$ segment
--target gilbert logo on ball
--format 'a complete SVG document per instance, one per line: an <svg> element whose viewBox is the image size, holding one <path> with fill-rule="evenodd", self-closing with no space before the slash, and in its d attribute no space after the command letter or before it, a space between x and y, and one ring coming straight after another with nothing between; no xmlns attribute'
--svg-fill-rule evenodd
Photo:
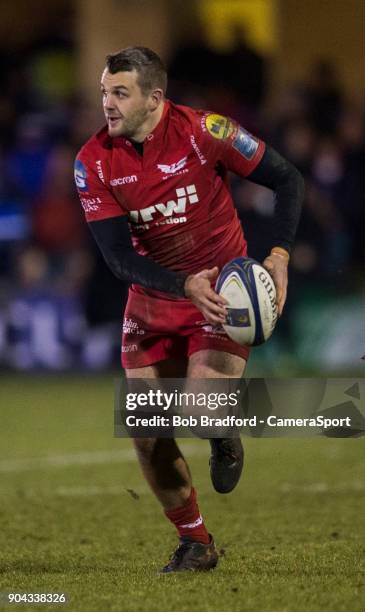
<svg viewBox="0 0 365 612"><path fill-rule="evenodd" d="M239 256L224 266L218 278L215 291L228 300L227 312L227 323L222 326L230 338L241 345L258 345L264 343L272 334L277 321L276 290L272 278L266 269L253 259Z"/></svg>

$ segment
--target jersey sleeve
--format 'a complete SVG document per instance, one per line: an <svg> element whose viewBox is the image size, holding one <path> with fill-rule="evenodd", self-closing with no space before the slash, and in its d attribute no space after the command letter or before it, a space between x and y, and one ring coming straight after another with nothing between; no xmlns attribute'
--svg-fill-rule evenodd
<svg viewBox="0 0 365 612"><path fill-rule="evenodd" d="M219 163L228 170L233 172L239 176L246 177L254 170L261 160L265 150L265 143L261 140L247 131L235 121L230 118L217 114L206 112L202 112L198 124L198 139L203 152L207 158L214 166Z"/></svg>
<svg viewBox="0 0 365 612"><path fill-rule="evenodd" d="M75 182L78 193L86 218L88 222L102 220L127 214L127 212L116 199L113 194L98 175L95 164L95 171L93 168L93 163L88 160L86 155L81 152L76 158L74 166L74 174Z"/></svg>

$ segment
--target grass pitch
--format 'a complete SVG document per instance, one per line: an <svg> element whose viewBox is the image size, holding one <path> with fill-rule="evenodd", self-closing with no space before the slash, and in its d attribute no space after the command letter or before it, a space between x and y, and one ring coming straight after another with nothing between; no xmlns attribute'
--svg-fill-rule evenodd
<svg viewBox="0 0 365 612"><path fill-rule="evenodd" d="M221 556L217 569L207 574L158 575L157 571L168 559L177 542L173 528L165 520L159 506L143 481L129 441L113 438L113 377L31 378L0 378L1 443L0 448L0 591L67 592L71 600L65 610L100 611L114 610L152 612L172 610L207 612L225 609L229 611L350 611L365 610L364 541L365 439L246 439L246 469L239 487L230 496L218 496L211 487L208 472L208 443L197 440L183 440L181 445L189 462L207 526L214 533ZM57 606L22 606L31 610L51 610Z"/></svg>

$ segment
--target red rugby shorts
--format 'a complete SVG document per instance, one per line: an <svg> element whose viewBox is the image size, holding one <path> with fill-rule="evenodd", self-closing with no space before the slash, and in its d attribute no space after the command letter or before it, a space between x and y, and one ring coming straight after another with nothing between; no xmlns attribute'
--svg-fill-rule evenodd
<svg viewBox="0 0 365 612"><path fill-rule="evenodd" d="M200 311L188 300L169 300L143 294L130 289L128 300L124 316L122 342L122 367L130 369L142 367L167 359L187 358L195 352L208 349L226 352L237 355L247 360L251 349L247 346L241 346L230 339L221 327L215 328L206 321Z"/></svg>

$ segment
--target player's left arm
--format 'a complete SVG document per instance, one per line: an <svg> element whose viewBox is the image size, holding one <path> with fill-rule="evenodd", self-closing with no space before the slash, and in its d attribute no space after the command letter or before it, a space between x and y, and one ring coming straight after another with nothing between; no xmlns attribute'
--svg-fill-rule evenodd
<svg viewBox="0 0 365 612"><path fill-rule="evenodd" d="M299 221L304 195L304 179L298 170L275 150L267 145L260 161L254 169L246 178L255 183L271 189L275 195L273 246L269 255L263 262L264 267L269 271L273 278L276 287L278 312L281 316L286 301L288 278L288 264L291 250Z"/></svg>
<svg viewBox="0 0 365 612"><path fill-rule="evenodd" d="M199 119L196 131L200 148L206 156L212 167L222 166L227 170L258 184L269 188L274 191L275 198L273 246L268 257L262 263L272 276L276 287L278 311L281 315L285 303L286 297L288 277L288 264L291 250L300 216L304 193L304 181L299 171L276 151L261 140L248 132L233 120L213 113L205 112Z"/></svg>

